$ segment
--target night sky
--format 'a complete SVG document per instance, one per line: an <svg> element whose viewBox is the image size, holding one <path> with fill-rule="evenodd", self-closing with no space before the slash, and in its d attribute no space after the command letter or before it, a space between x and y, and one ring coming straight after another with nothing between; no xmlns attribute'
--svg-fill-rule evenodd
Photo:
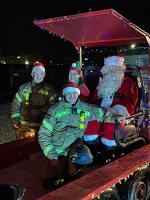
<svg viewBox="0 0 150 200"><path fill-rule="evenodd" d="M56 60L60 57L66 57L76 53L75 49L70 43L49 35L48 32L44 31L37 27L33 24L33 20L38 19L36 20L42 19L61 16L65 15L74 14L81 12L87 12L90 8L93 12L95 10L108 9L112 8L131 21L148 32L150 32L150 6L148 6L148 1L131 1L107 0L45 0L41 1L27 0L26 1L20 0L4 0L1 2L0 21L1 25L0 38L0 56L10 55L33 54L37 55L39 54L46 57L50 56L52 59Z"/></svg>

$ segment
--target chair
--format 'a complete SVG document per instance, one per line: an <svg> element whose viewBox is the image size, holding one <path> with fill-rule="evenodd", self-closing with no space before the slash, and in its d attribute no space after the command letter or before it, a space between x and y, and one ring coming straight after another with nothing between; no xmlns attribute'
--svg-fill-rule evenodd
<svg viewBox="0 0 150 200"><path fill-rule="evenodd" d="M136 81L138 88L138 92L139 96L135 111L135 114L130 116L131 117L126 118L126 124L123 128L119 129L119 124L117 118L115 122L114 138L118 148L124 148L128 146L138 142L141 141L144 143L146 143L146 139L143 135L142 133L145 120L146 120L147 116L144 106L146 104L147 100L146 92L145 89L141 74L139 69L134 66L132 66L128 65L127 68L125 75L130 77Z"/></svg>

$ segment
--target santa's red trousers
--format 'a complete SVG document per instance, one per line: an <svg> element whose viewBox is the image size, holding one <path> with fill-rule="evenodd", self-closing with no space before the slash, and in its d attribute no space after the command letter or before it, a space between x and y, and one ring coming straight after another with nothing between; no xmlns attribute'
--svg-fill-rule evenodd
<svg viewBox="0 0 150 200"><path fill-rule="evenodd" d="M95 121L90 121L88 124L84 134L86 136L98 135L106 139L110 140L114 140L114 135L113 137L115 125L114 123L103 123ZM121 124L119 124L119 128L121 128L124 126Z"/></svg>

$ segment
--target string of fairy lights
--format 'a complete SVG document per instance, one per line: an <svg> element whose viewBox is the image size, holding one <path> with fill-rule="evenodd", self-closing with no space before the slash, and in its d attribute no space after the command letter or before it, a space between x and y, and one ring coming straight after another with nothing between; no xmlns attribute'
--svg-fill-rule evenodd
<svg viewBox="0 0 150 200"><path fill-rule="evenodd" d="M88 54L95 53L99 52L101 54L108 51L108 52L113 53L122 53L127 54L130 50L130 54L132 50L132 54L134 49L135 50L142 48L143 54L146 52L144 51L148 49L148 47L146 46L142 46L135 44L137 43L132 43L132 44L124 46L119 47L118 46L116 51L116 47L108 47L94 48L92 49L84 47L83 55L84 53L85 55L85 50L86 52ZM39 28L43 31L46 31L51 37L55 37L59 39L62 39L66 42L70 42L64 38L64 35L60 36L56 35L53 33L46 30L42 27ZM58 19L55 21L61 21L66 20L67 17L65 15L64 19ZM45 21L41 23L46 23L55 22L52 20L47 21L49 22ZM69 18L68 20L75 19L73 18ZM78 49L77 46L76 49ZM87 49L88 49L87 52L86 49Z"/></svg>
<svg viewBox="0 0 150 200"><path fill-rule="evenodd" d="M90 197L91 196L91 199L93 200L97 199L101 199L101 197L103 193L108 191L109 194L109 191L116 191L116 187L118 183L119 184L122 185L120 184L125 183L135 175L135 173L140 172L141 172L146 169L150 167L150 162L147 162L141 166L136 168L130 173L123 178L118 177L116 180L116 184L112 185L112 187L105 188L105 190L100 192L100 194L95 194L93 193L90 195L87 195Z"/></svg>

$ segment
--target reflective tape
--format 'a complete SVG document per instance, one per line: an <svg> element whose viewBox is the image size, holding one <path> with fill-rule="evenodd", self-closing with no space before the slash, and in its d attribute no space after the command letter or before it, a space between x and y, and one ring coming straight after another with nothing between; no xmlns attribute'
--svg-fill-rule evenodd
<svg viewBox="0 0 150 200"><path fill-rule="evenodd" d="M56 149L58 148L55 149L58 155L63 153L64 150L62 149Z"/></svg>
<svg viewBox="0 0 150 200"><path fill-rule="evenodd" d="M54 95L50 97L50 101L54 100L57 96L58 95Z"/></svg>
<svg viewBox="0 0 150 200"><path fill-rule="evenodd" d="M53 145L49 145L45 147L43 153L44 151L44 154L47 158L49 153L49 152L53 150L54 150L54 146Z"/></svg>
<svg viewBox="0 0 150 200"><path fill-rule="evenodd" d="M80 113L80 126L79 124L80 129L84 129L85 127L84 123L85 119L85 113L86 112L82 111Z"/></svg>
<svg viewBox="0 0 150 200"><path fill-rule="evenodd" d="M45 118L42 123L45 128L48 129L51 133L53 129L53 127Z"/></svg>
<svg viewBox="0 0 150 200"><path fill-rule="evenodd" d="M21 120L21 125L23 125L33 127L38 127L42 124L41 123L37 123L24 121Z"/></svg>
<svg viewBox="0 0 150 200"><path fill-rule="evenodd" d="M71 113L71 111L72 110L68 109L62 112L57 112L56 114L56 118L60 118L67 115Z"/></svg>
<svg viewBox="0 0 150 200"><path fill-rule="evenodd" d="M25 104L28 105L29 105L30 91L30 90L25 89L23 90L23 94L25 97Z"/></svg>
<svg viewBox="0 0 150 200"><path fill-rule="evenodd" d="M104 111L100 108L98 108L98 113L99 113L98 117L99 121L102 121L104 115Z"/></svg>
<svg viewBox="0 0 150 200"><path fill-rule="evenodd" d="M43 90L39 90L39 94L42 94L48 96L49 92L48 94L48 91Z"/></svg>
<svg viewBox="0 0 150 200"><path fill-rule="evenodd" d="M15 113L11 115L11 117L12 119L18 117L20 117L20 113Z"/></svg>
<svg viewBox="0 0 150 200"><path fill-rule="evenodd" d="M18 93L17 91L16 96L17 100L20 104L22 102L22 98Z"/></svg>
<svg viewBox="0 0 150 200"><path fill-rule="evenodd" d="M85 127L85 125L84 124L80 124L80 129L84 129Z"/></svg>

